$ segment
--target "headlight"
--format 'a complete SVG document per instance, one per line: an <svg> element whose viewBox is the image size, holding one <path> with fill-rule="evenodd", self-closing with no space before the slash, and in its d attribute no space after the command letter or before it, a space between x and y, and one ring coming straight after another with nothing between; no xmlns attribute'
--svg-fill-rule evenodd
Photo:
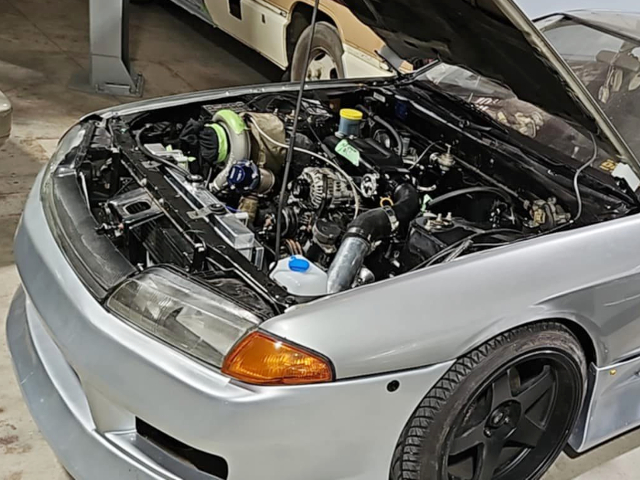
<svg viewBox="0 0 640 480"><path fill-rule="evenodd" d="M222 368L223 372L244 382L262 385L288 385L327 382L333 380L333 370L329 361L320 355L257 330L260 319L227 299L171 271L158 267L153 267L118 287L106 303L107 307L124 320L179 350L208 364Z"/></svg>
<svg viewBox="0 0 640 480"><path fill-rule="evenodd" d="M220 367L225 356L239 339L248 331L256 328L260 321L256 316L213 292L170 271L160 268L153 268L123 283L107 301L107 307L121 318L174 347L206 363Z"/></svg>
<svg viewBox="0 0 640 480"><path fill-rule="evenodd" d="M88 130L88 124L77 124L69 129L61 139L52 157L46 167L42 187L42 195L43 201L51 192L51 177L61 164L73 166L78 152L78 148L82 143Z"/></svg>
<svg viewBox="0 0 640 480"><path fill-rule="evenodd" d="M73 153L74 149L80 146L88 130L88 124L76 124L68 130L60 140L56 149L47 167L49 172L55 171L65 158L66 160L69 153Z"/></svg>

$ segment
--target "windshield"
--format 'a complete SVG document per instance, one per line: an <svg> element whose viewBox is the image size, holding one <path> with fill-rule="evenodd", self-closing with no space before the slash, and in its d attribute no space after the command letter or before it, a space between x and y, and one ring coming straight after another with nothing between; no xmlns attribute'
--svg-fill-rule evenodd
<svg viewBox="0 0 640 480"><path fill-rule="evenodd" d="M584 163L592 158L594 145L590 135L582 133L562 119L552 115L537 107L520 99L507 87L463 68L442 63L438 63L428 68L416 78L418 82L429 82L435 84L442 89L471 103L497 121L524 135ZM605 161L611 157L605 152L599 152L599 156Z"/></svg>
<svg viewBox="0 0 640 480"><path fill-rule="evenodd" d="M636 155L640 155L640 136L638 132L640 125L640 54L640 42L618 36L569 18L565 18L544 28L543 33L561 55L584 84ZM640 35L640 22L636 21L636 30Z"/></svg>
<svg viewBox="0 0 640 480"><path fill-rule="evenodd" d="M637 133L640 125L640 42L605 31L566 17L545 20L542 30L544 34L584 84L636 155L640 155L640 137ZM439 62L428 67L418 76L418 80L434 83L444 90L468 101L498 121L519 132L576 159L584 162L590 159L593 153L593 145L590 137L564 120L520 99L507 87L497 82L480 76L464 68ZM605 151L599 151L600 168L608 172L617 165ZM638 33L640 36L640 20L636 20Z"/></svg>

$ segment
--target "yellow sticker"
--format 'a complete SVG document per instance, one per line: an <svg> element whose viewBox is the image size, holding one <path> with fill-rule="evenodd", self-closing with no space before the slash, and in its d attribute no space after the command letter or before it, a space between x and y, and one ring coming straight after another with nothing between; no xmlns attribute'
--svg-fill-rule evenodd
<svg viewBox="0 0 640 480"><path fill-rule="evenodd" d="M606 160L600 164L599 168L604 171L609 173L614 171L618 164L618 163L611 159Z"/></svg>

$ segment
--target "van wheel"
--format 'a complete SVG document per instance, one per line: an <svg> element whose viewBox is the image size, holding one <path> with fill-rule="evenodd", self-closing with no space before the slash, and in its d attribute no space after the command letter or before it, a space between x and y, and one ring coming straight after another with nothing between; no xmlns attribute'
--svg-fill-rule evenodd
<svg viewBox="0 0 640 480"><path fill-rule="evenodd" d="M306 78L311 81L320 80L326 80L344 78L344 69L342 58L344 51L341 39L338 30L328 22L318 22L313 40L309 65L306 74ZM291 64L291 81L298 81L302 80L308 46L311 41L312 27L308 26L302 33L295 48Z"/></svg>

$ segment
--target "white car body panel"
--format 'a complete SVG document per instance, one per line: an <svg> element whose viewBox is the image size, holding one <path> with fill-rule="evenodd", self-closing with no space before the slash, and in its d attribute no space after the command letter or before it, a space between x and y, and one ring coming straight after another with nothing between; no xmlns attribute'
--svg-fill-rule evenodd
<svg viewBox="0 0 640 480"><path fill-rule="evenodd" d="M282 68L286 68L288 64L286 45L286 27L289 21L285 12L265 2L258 0L242 0L242 19L235 16L230 12L228 0L206 0L205 4L214 23L225 32L251 47Z"/></svg>
<svg viewBox="0 0 640 480"><path fill-rule="evenodd" d="M228 0L171 0L177 4L255 50L283 69L289 68L287 49L286 31L292 17L288 12L262 0L242 0L242 19L238 18L230 12ZM344 53L343 62L346 78L364 78L390 75L391 73L380 59L372 56L343 42Z"/></svg>

